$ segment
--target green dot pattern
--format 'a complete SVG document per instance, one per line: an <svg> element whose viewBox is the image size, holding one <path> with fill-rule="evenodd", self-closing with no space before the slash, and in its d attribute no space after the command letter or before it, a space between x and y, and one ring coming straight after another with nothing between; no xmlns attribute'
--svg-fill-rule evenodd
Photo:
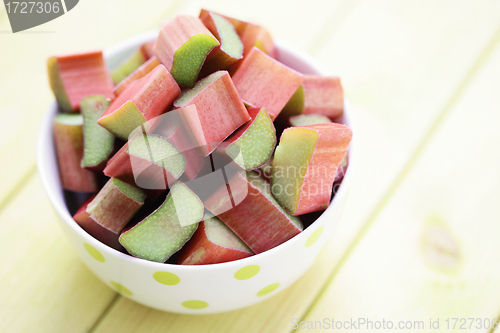
<svg viewBox="0 0 500 333"><path fill-rule="evenodd" d="M180 278L176 275L172 273L168 272L161 271L153 273L153 278L158 282L162 284L172 286L172 285L176 285L180 283Z"/></svg>
<svg viewBox="0 0 500 333"><path fill-rule="evenodd" d="M193 310L203 309L207 307L208 307L209 304L206 302L198 300L190 300L182 303L182 306L189 309L195 309Z"/></svg>
<svg viewBox="0 0 500 333"><path fill-rule="evenodd" d="M240 280L246 280L251 278L258 274L260 271L260 266L256 265L250 265L242 268L237 271L234 275L235 279Z"/></svg>
<svg viewBox="0 0 500 333"><path fill-rule="evenodd" d="M264 288L257 293L257 297L261 297L267 295L272 292L278 288L280 284L278 283L274 283Z"/></svg>
<svg viewBox="0 0 500 333"><path fill-rule="evenodd" d="M99 262L103 263L105 262L105 258L104 257L96 248L91 245L87 243L84 243L84 246L86 250L93 258Z"/></svg>
<svg viewBox="0 0 500 333"><path fill-rule="evenodd" d="M309 247L316 243L317 239L318 240L322 233L324 228L325 227L321 226L310 235L305 244L306 247Z"/></svg>
<svg viewBox="0 0 500 333"><path fill-rule="evenodd" d="M125 295L132 296L133 296L133 294L129 289L122 285L114 281L110 281L110 284L119 292Z"/></svg>

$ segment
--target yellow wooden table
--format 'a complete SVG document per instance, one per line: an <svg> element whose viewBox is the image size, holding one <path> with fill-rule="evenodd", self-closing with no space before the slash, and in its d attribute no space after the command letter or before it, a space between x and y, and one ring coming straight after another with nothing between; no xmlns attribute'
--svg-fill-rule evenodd
<svg viewBox="0 0 500 333"><path fill-rule="evenodd" d="M302 327L316 326L317 331L332 331L330 318L342 322L364 318L373 322L392 321L395 326L403 322L405 332L491 332L484 324L500 315L500 267L496 260L500 247L500 2L493 0L314 0L300 1L254 0L250 1L196 0L111 1L81 0L76 8L58 19L25 32L11 35L5 9L0 7L0 232L0 332L291 332L302 320ZM277 37L293 43L318 59L332 74L341 76L347 94L354 106L360 147L360 164L339 229L309 273L291 287L260 304L241 310L218 315L192 316L167 313L144 307L122 297L102 283L82 264L56 224L54 214L42 188L35 167L35 144L40 121L53 98L47 83L45 63L49 55L104 48L133 34L158 27L163 20L181 13L196 15L201 6L263 24ZM336 330L365 332L384 331L366 326ZM461 325L460 318L480 318L483 324ZM452 318L460 319L454 328Z"/></svg>

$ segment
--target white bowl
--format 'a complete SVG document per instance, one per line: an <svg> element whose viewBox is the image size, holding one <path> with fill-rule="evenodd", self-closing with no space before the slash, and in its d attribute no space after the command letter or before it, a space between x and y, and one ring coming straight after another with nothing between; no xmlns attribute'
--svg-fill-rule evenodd
<svg viewBox="0 0 500 333"><path fill-rule="evenodd" d="M266 252L240 260L221 264L194 266L163 264L139 259L117 251L101 243L85 232L72 218L65 203L64 195L61 186L52 135L52 120L57 111L55 102L49 109L41 125L37 150L37 160L38 170L45 190L59 218L60 224L71 243L85 265L105 283L132 300L151 307L171 312L191 314L204 314L224 312L241 308L257 303L277 293L291 285L309 269L333 232L340 218L356 164L356 147L354 138L349 149L349 164L347 172L330 206L319 218L301 233L290 240ZM310 56L286 43L277 42L279 61L303 73L325 75L327 73ZM113 67L124 58L130 54L142 43L156 38L158 31L151 31L130 38L106 50L105 55L108 64ZM341 121L355 131L350 105L346 100L344 116Z"/></svg>

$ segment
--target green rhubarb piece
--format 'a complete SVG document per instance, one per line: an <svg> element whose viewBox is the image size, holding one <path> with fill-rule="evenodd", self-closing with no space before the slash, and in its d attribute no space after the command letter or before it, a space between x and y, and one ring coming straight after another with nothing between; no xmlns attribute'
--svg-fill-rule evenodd
<svg viewBox="0 0 500 333"><path fill-rule="evenodd" d="M219 45L218 41L210 35L198 34L193 36L179 48L175 52L172 65L171 74L179 85L183 85L189 87L193 87L195 83L200 70L208 53L215 47Z"/></svg>
<svg viewBox="0 0 500 333"><path fill-rule="evenodd" d="M208 86L215 81L227 73L226 71L218 71L197 82L195 86L191 89L185 91L173 104L177 107L182 107L188 104L191 100Z"/></svg>
<svg viewBox="0 0 500 333"><path fill-rule="evenodd" d="M182 175L186 167L186 160L183 154L167 139L161 136L153 135L140 134L135 136L129 141L129 145L127 148L127 154L135 156L147 160L167 170L177 179Z"/></svg>
<svg viewBox="0 0 500 333"><path fill-rule="evenodd" d="M81 163L81 167L89 167L96 166L106 161L112 153L114 146L114 135L98 124L97 121L107 109L111 102L103 96L91 96L82 99L80 103L81 112L83 116L84 124L84 154Z"/></svg>
<svg viewBox="0 0 500 333"><path fill-rule="evenodd" d="M270 159L276 144L276 137L274 125L266 110L263 107L259 112L256 117L242 135L227 147L226 152L236 163L246 170L252 170L261 166Z"/></svg>
<svg viewBox="0 0 500 333"><path fill-rule="evenodd" d="M228 227L217 217L212 217L204 220L205 226L205 232L208 239L213 243L219 245L223 247L234 249L246 252L252 253L251 249Z"/></svg>
<svg viewBox="0 0 500 333"><path fill-rule="evenodd" d="M61 77L57 59L56 57L50 57L47 64L48 70L49 81L51 88L53 91L59 106L66 111L73 111L73 107L69 98L67 94Z"/></svg>
<svg viewBox="0 0 500 333"><path fill-rule="evenodd" d="M128 197L139 203L144 203L145 197L146 199L146 194L141 190L131 185L116 178L112 178L113 185L116 187L124 194Z"/></svg>
<svg viewBox="0 0 500 333"><path fill-rule="evenodd" d="M312 125L328 123L332 123L332 121L327 117L322 115L316 114L308 114L304 115L292 116L289 120L291 125L295 127Z"/></svg>
<svg viewBox="0 0 500 333"><path fill-rule="evenodd" d="M121 235L119 239L121 244L125 247L130 254L137 257L157 262L165 262L169 257L180 249L191 237L197 228L199 223L203 218L204 208L203 204L196 194L189 189L183 182L177 182L172 187L164 203L155 211L138 224Z"/></svg>
<svg viewBox="0 0 500 333"><path fill-rule="evenodd" d="M285 210L275 197L272 191L270 184L261 177L255 172L246 172L247 180L248 178L249 183L259 190L283 215L287 216L289 220L293 223L301 230L303 230L303 226L301 220L296 216L291 215L288 211Z"/></svg>
<svg viewBox="0 0 500 333"><path fill-rule="evenodd" d="M299 87L292 96L281 112L282 117L283 116L290 116L302 114L303 111L305 106L305 99L304 90L302 85L299 86Z"/></svg>
<svg viewBox="0 0 500 333"><path fill-rule="evenodd" d="M120 82L131 74L147 61L147 60L143 53L139 50L131 57L125 60L117 69L112 72L111 76L116 87Z"/></svg>
<svg viewBox="0 0 500 333"><path fill-rule="evenodd" d="M68 125L78 126L79 125L83 125L84 121L83 116L80 114L75 114L63 113L55 116L54 121L61 124Z"/></svg>
<svg viewBox="0 0 500 333"><path fill-rule="evenodd" d="M284 131L280 139L279 145L276 148L272 165L271 174L272 191L275 198L290 212L295 212L298 206L302 185L317 143L319 138L317 131L311 129L298 127L296 128L290 128Z"/></svg>
<svg viewBox="0 0 500 333"><path fill-rule="evenodd" d="M217 30L221 44L221 49L227 54L233 58L238 59L242 57L243 51L243 44L240 39L233 26L228 20L221 16L211 12L211 16L215 25L216 25Z"/></svg>

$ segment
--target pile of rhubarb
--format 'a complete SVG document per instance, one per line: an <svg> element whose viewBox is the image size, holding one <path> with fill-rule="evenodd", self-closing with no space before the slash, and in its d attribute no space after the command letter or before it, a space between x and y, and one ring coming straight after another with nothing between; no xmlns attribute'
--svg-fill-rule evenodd
<svg viewBox="0 0 500 333"><path fill-rule="evenodd" d="M156 40L144 44L118 68L110 73L101 52L52 57L48 61L49 80L60 110L53 120L54 138L62 186L66 194L84 193L87 199L74 214L74 220L88 233L108 246L136 257L152 261L193 265L218 263L241 259L266 251L285 242L298 234L331 203L334 185L341 181L347 166L347 151L353 133L347 126L334 122L343 114L344 100L339 78L304 75L277 61L278 52L269 33L262 26L203 10L198 17L182 15L164 23Z"/></svg>

